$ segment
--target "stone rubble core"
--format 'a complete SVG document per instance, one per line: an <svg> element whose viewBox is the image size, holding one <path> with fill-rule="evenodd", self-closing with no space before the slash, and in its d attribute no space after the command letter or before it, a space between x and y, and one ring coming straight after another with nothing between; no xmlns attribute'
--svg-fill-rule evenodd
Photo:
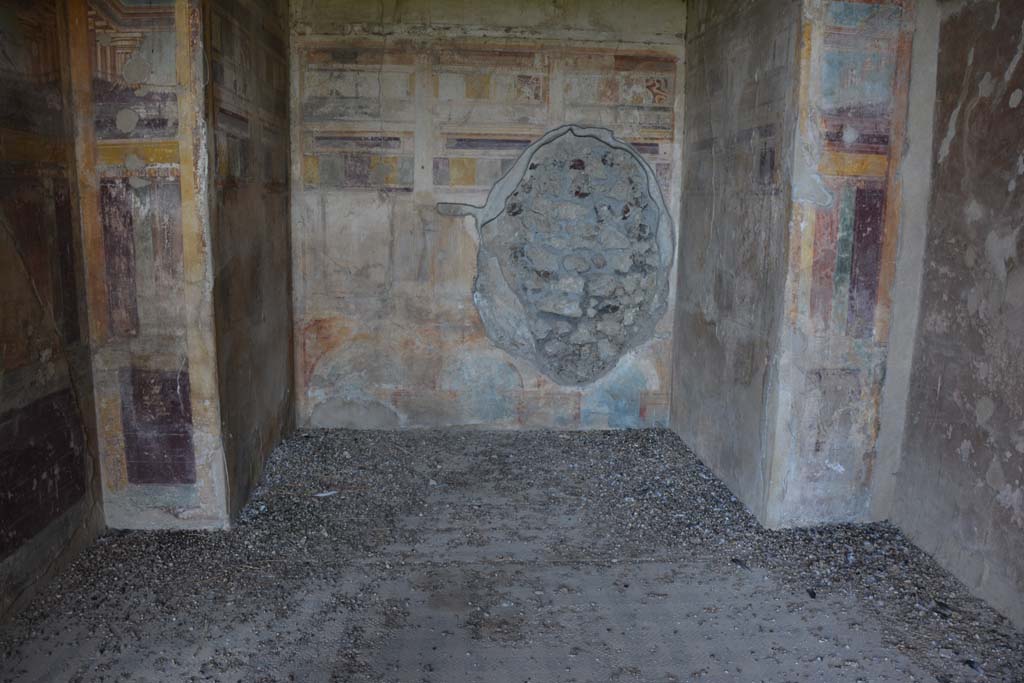
<svg viewBox="0 0 1024 683"><path fill-rule="evenodd" d="M652 168L638 153L607 130L570 125L554 129L528 147L506 176L494 185L484 206L438 203L438 211L447 215L470 215L476 218L480 238L473 298L490 340L508 353L532 362L540 371L561 385L579 385L593 382L612 370L623 355L649 340L667 307L674 250L674 228Z"/></svg>

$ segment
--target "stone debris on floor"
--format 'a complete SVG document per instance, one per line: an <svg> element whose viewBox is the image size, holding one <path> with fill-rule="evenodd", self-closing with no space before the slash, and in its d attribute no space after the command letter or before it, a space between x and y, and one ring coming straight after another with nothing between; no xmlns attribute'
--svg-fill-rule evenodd
<svg viewBox="0 0 1024 683"><path fill-rule="evenodd" d="M228 532L111 532L77 558L36 601L0 630L0 681L325 681L379 682L836 681L1021 682L1024 678L1024 637L889 524L841 525L782 531L765 530L677 437L667 430L601 432L381 431L301 431L278 447L268 463L262 485Z"/></svg>

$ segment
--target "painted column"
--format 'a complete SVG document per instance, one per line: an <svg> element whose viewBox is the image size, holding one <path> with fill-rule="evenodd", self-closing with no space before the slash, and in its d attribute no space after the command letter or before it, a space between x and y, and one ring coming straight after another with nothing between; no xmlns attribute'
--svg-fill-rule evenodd
<svg viewBox="0 0 1024 683"><path fill-rule="evenodd" d="M785 318L781 330L776 421L765 522L772 527L868 519L879 419L879 405L884 379L900 216L900 167L905 128L913 15L911 0L879 2L808 0L804 6L798 134L795 154Z"/></svg>
<svg viewBox="0 0 1024 683"><path fill-rule="evenodd" d="M145 5L69 0L70 40L83 232L104 506L108 526L119 528L218 528L227 524L223 446L221 440L212 311L203 88L201 12L196 0L155 0Z"/></svg>

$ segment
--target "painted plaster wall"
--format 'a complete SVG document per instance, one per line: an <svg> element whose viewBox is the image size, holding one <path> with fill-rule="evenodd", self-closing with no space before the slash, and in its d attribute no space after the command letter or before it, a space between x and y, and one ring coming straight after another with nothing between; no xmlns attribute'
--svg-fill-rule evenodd
<svg viewBox="0 0 1024 683"><path fill-rule="evenodd" d="M227 519L212 315L212 275L209 252L205 122L201 116L202 50L202 16L198 0L155 0L143 3L120 0L69 0L69 38L76 114L76 149L87 267L87 289L105 516L111 527L206 527L223 525Z"/></svg>
<svg viewBox="0 0 1024 683"><path fill-rule="evenodd" d="M901 465L897 474L891 517L945 566L1020 625L1024 625L1024 399L1024 262L1024 4L1011 2L946 3L938 40L937 99L934 112L933 169L922 292Z"/></svg>
<svg viewBox="0 0 1024 683"><path fill-rule="evenodd" d="M763 0L759 2L694 2L690 6L686 38L687 47L683 192L679 255L679 282L673 350L672 426L750 508L763 518L766 501L772 379L783 300L799 63L800 3Z"/></svg>
<svg viewBox="0 0 1024 683"><path fill-rule="evenodd" d="M869 520L887 350L900 223L901 183L899 172L903 149L914 17L913 3L896 0L881 2L806 0L803 4L799 119L795 160L784 321L781 329L776 412L765 523L772 527Z"/></svg>
<svg viewBox="0 0 1024 683"><path fill-rule="evenodd" d="M691 231L682 233L672 423L768 527L868 519L898 240L900 195L898 172L903 141L913 16L911 5L901 2L805 0L779 9L778 3L710 3L693 5L689 16L684 221Z"/></svg>
<svg viewBox="0 0 1024 683"><path fill-rule="evenodd" d="M489 190L528 145L549 130L567 123L601 126L634 144L656 171L674 221L678 222L683 3L667 2L628 6L612 3L340 3L303 1L292 4L292 225L297 416L300 424L319 426L398 427L484 424L501 427L633 427L668 423L671 311L661 318L653 338L625 356L607 376L582 387L560 386L529 363L497 348L487 336L472 298L479 241L472 218L438 214L437 202L484 204Z"/></svg>
<svg viewBox="0 0 1024 683"><path fill-rule="evenodd" d="M88 339L86 332L82 260L77 212L66 40L65 4L51 0L32 3L0 2L0 20L4 57L0 62L0 338L0 618L27 600L35 587L96 534L102 523L96 465Z"/></svg>
<svg viewBox="0 0 1024 683"><path fill-rule="evenodd" d="M210 115L212 121L210 153L213 182L211 200L219 390L231 509L235 512L244 504L252 487L258 482L264 459L292 424L294 379L292 373L290 270L288 96L288 4L277 0L213 0L206 18L212 71Z"/></svg>

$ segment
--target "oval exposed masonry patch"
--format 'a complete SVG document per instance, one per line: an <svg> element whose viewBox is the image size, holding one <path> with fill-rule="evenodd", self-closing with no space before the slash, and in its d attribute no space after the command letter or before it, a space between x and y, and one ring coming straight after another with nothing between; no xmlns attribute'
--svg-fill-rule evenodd
<svg viewBox="0 0 1024 683"><path fill-rule="evenodd" d="M636 151L604 129L565 126L551 131L530 146L491 191L485 207L439 203L438 210L447 215L474 215L480 235L474 301L491 341L507 352L533 362L539 370L562 385L588 384L609 372L625 353L649 340L667 307L670 274L674 253L674 229L652 169Z"/></svg>

